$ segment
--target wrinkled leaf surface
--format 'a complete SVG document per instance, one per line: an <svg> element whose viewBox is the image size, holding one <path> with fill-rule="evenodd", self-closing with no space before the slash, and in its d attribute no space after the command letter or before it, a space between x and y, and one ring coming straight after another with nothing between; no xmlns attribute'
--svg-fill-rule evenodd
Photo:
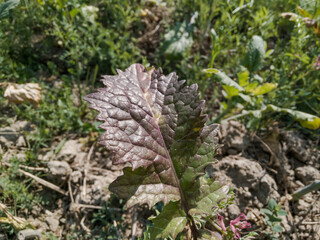
<svg viewBox="0 0 320 240"><path fill-rule="evenodd" d="M187 222L190 208L196 213L211 215L211 211L226 194L227 190L220 183L204 178L205 167L213 162L216 149L216 136L218 132L218 125L214 124L206 126L207 116L202 113L204 101L199 100L199 94L197 94L197 85L185 86L184 81L179 81L175 73L164 76L161 69L148 71L141 64L134 64L124 71L118 70L117 76L104 76L102 80L105 86L84 98L91 103L90 107L99 112L97 119L103 122L99 127L106 131L99 137L99 143L107 148L112 154L113 164L125 164L123 175L117 178L110 186L110 190L116 193L119 197L128 199L127 206L147 203L150 207L162 200L166 205L162 213L154 219L154 228L151 233L156 237L173 237L182 231ZM161 233L156 229L164 229Z"/></svg>

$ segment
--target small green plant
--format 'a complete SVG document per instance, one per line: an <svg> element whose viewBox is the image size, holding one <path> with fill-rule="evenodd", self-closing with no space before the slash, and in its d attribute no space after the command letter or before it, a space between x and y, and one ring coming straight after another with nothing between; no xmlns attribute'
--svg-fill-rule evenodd
<svg viewBox="0 0 320 240"><path fill-rule="evenodd" d="M0 20L1 20L9 16L10 10L14 8L18 5L19 5L20 1L21 0L10 0L5 2L1 4L0 5Z"/></svg>
<svg viewBox="0 0 320 240"><path fill-rule="evenodd" d="M72 85L68 84L68 79L64 79L60 87L51 89L48 85L42 84L42 100L39 108L35 108L28 104L22 104L17 106L13 105L13 110L18 117L34 123L36 127L35 131L27 133L26 139L30 148L32 147L32 149L35 154L40 147L47 147L47 143L52 139L52 137L63 133L64 132L86 133L87 134L91 131L95 130L90 123L85 123L81 120L85 114L85 106L76 106L74 102L77 97L72 91ZM85 117L90 118L90 115Z"/></svg>
<svg viewBox="0 0 320 240"><path fill-rule="evenodd" d="M20 175L18 171L19 165L19 161L15 156L10 159L11 166L7 168L2 166L0 166L0 229L7 234L11 236L28 227L33 227L23 218L18 217L15 215L25 214L32 209L33 206L40 203L41 199L36 193L30 192L30 188L31 182L27 180L22 181ZM7 207L7 205L11 207ZM1 162L1 155L0 160Z"/></svg>
<svg viewBox="0 0 320 240"><path fill-rule="evenodd" d="M257 73L263 66L264 59L271 54L271 50L265 52L265 43L260 36L253 36L248 45L248 50L242 62L241 71L237 73L238 81L235 81L228 76L223 72L213 68L205 69L202 71L208 74L214 74L222 84L224 97L227 99L227 103L222 103L223 110L217 118L212 121L219 122L225 118L233 119L246 116L251 115L260 120L266 112L276 112L289 114L296 120L300 122L303 127L311 129L318 129L320 126L320 118L314 115L296 110L280 107L273 104L273 98L278 97L272 92L276 90L278 86L278 83L265 82L265 80ZM269 93L272 97L268 97Z"/></svg>
<svg viewBox="0 0 320 240"><path fill-rule="evenodd" d="M14 206L15 210L25 209L26 210L30 210L35 202L39 202L41 200L37 196L29 192L30 185L31 185L30 181L21 181L21 177L18 171L19 165L19 161L17 158L13 157L11 161L12 166L7 168L1 166L0 189L0 201L4 203L10 203L10 205Z"/></svg>
<svg viewBox="0 0 320 240"><path fill-rule="evenodd" d="M260 211L264 213L266 216L265 215L265 220L267 224L270 228L271 229L271 233L269 232L266 233L269 238L269 239L274 240L278 239L277 237L277 233L280 233L284 231L280 224L282 221L281 216L286 216L287 214L287 212L279 206L275 200L271 198L268 203L268 207L267 209L265 208L260 209Z"/></svg>
<svg viewBox="0 0 320 240"><path fill-rule="evenodd" d="M93 229L89 237L93 239L120 239L124 238L123 233L126 227L123 223L124 217L124 201L115 197L112 193L110 200L105 204L104 203L103 209L99 210L98 212L94 213L91 221L93 225Z"/></svg>

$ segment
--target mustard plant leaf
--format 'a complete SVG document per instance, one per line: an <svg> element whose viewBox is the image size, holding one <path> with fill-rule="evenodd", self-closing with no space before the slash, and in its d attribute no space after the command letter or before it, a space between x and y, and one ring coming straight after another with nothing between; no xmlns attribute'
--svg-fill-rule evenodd
<svg viewBox="0 0 320 240"><path fill-rule="evenodd" d="M170 187L164 190L168 195L168 189L172 190L173 199L176 200L181 197L175 194L179 192L179 183L167 148L174 137L174 130L177 120L177 116L174 112L174 106L170 103L170 99L173 99L174 87L180 86L174 73L166 77L162 74L161 70L156 70L152 69L148 72L141 64L134 64L123 72L118 69L118 75L114 76L104 76L102 81L106 87L100 89L95 93L90 94L84 98L91 103L90 107L100 112L98 113L97 119L104 122L99 126L106 131L100 135L99 143L107 148L112 154L113 164L119 164L130 163L132 167L132 171L124 171L124 177L128 174L128 179L132 179L134 175L139 176L143 171L146 176L138 178L132 183L135 185L139 184L138 180L141 179L141 184L145 185L145 189L151 189L151 185L157 186L150 197L155 196L157 201L161 201L168 202L168 197L161 194L164 188L162 184ZM132 203L149 203L155 201L150 201L147 196L142 202L133 201L133 199L142 200L136 196L141 195L140 188L128 188L128 195L133 196ZM118 182L121 185L127 181L120 177L112 186L113 191L120 196L120 188L115 187ZM141 167L148 170L136 170ZM167 104L165 105L165 95Z"/></svg>
<svg viewBox="0 0 320 240"><path fill-rule="evenodd" d="M152 220L153 224L153 226L150 230L150 239L154 239L172 237L174 240L178 234L183 231L187 223L187 218L186 214L182 209L179 202L171 202L165 206L160 214Z"/></svg>
<svg viewBox="0 0 320 240"><path fill-rule="evenodd" d="M201 177L198 180L198 184L197 191L193 193L195 195L191 202L190 206L193 207L189 210L189 214L192 216L196 215L207 216L213 215L215 209L218 210L218 205L220 201L227 198L230 187L222 182L213 180L209 178Z"/></svg>
<svg viewBox="0 0 320 240"><path fill-rule="evenodd" d="M91 103L90 107L99 112L97 119L103 122L99 127L106 131L99 137L99 143L107 148L112 153L112 160L114 164L125 164L123 175L119 177L108 187L120 197L127 199L127 207L147 203L150 207L162 200L165 205L164 210L153 221L154 225L151 231L152 239L163 237L176 237L179 232L183 231L187 223L191 224L193 235L197 231L189 213L206 213L210 215L211 211L226 194L226 189L223 184L204 177L205 167L214 162L214 157L217 146L216 136L219 128L217 124L206 125L207 117L203 112L204 101L199 100L197 85L186 86L184 81L179 81L175 72L165 76L160 68L148 70L139 64L133 64L124 71L118 70L118 76L103 76L102 82L106 86L84 98Z"/></svg>

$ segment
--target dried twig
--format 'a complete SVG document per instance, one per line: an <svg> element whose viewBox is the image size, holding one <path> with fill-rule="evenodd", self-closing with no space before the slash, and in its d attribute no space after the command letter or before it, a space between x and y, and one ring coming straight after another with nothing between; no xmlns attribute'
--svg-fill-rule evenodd
<svg viewBox="0 0 320 240"><path fill-rule="evenodd" d="M132 235L131 233L132 237L132 240L135 240L136 238L135 233L136 235L137 221L137 213L136 204L133 208L132 223Z"/></svg>
<svg viewBox="0 0 320 240"><path fill-rule="evenodd" d="M151 36L155 34L160 28L160 24L158 24L152 31L148 32L138 39L139 42L143 41L143 40L149 36Z"/></svg>
<svg viewBox="0 0 320 240"><path fill-rule="evenodd" d="M23 174L32 178L39 183L49 188L62 194L63 195L67 196L68 195L66 191L55 185L34 175L30 173L24 171L20 169L18 171Z"/></svg>
<svg viewBox="0 0 320 240"><path fill-rule="evenodd" d="M100 210L104 208L101 206L92 205L86 204L74 203L73 206L75 208L79 208L94 209ZM109 211L113 211L120 212L123 210L120 208L109 207L107 208Z"/></svg>
<svg viewBox="0 0 320 240"><path fill-rule="evenodd" d="M86 234L90 234L91 232L91 231L87 226L86 227L84 223L85 217L85 216L81 219L80 223L81 227L88 233Z"/></svg>
<svg viewBox="0 0 320 240"><path fill-rule="evenodd" d="M16 135L20 133L16 131L11 131L11 129L9 133L9 131L0 131L0 135Z"/></svg>
<svg viewBox="0 0 320 240"><path fill-rule="evenodd" d="M72 189L70 177L69 176L68 183L68 189L69 195L72 203L73 205L74 201Z"/></svg>
<svg viewBox="0 0 320 240"><path fill-rule="evenodd" d="M94 149L95 143L91 146L91 147L88 154L86 164L85 162L84 168L84 172L83 187L82 196L84 197L86 194L86 183L88 170L91 157Z"/></svg>
<svg viewBox="0 0 320 240"><path fill-rule="evenodd" d="M13 225L15 229L20 229L18 230L25 228L29 223L23 218L18 217L14 216L7 210L7 206L3 204L0 201L0 211L4 213L8 217L6 218L1 218L0 224L1 223L6 223L11 224Z"/></svg>
<svg viewBox="0 0 320 240"><path fill-rule="evenodd" d="M277 157L276 155L269 146L269 145L264 142L260 137L255 134L253 136L268 150L272 157L271 158L269 163L267 164L270 165L271 165Z"/></svg>
<svg viewBox="0 0 320 240"><path fill-rule="evenodd" d="M259 220L257 221L264 223L264 220L258 215L256 213L252 208L249 208L250 212Z"/></svg>
<svg viewBox="0 0 320 240"><path fill-rule="evenodd" d="M309 225L320 225L320 222L303 222L300 224Z"/></svg>
<svg viewBox="0 0 320 240"><path fill-rule="evenodd" d="M23 165L19 165L19 167L29 170L35 171L39 171L48 172L48 169L43 167L32 167ZM4 162L2 164L8 167L11 167L12 165L10 163Z"/></svg>
<svg viewBox="0 0 320 240"><path fill-rule="evenodd" d="M74 207L77 208L86 208L93 209L97 209L99 210L104 208L101 206L90 205L84 204L74 203Z"/></svg>
<svg viewBox="0 0 320 240"><path fill-rule="evenodd" d="M63 195L67 196L68 195L66 191L55 185L34 175L21 169L18 169L18 171L26 176L27 176L33 179L37 182L49 188L62 194ZM4 165L11 167L12 165L8 163L4 163Z"/></svg>
<svg viewBox="0 0 320 240"><path fill-rule="evenodd" d="M42 167L32 167L23 165L19 165L19 167L29 170L36 171L40 171L47 172L50 171L46 168Z"/></svg>

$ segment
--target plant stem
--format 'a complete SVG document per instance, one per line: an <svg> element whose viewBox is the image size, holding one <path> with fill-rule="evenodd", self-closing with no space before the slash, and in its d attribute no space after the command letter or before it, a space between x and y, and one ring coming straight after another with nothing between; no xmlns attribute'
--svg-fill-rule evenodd
<svg viewBox="0 0 320 240"><path fill-rule="evenodd" d="M312 191L320 189L320 180L318 180L316 181L311 184L310 184L303 188L298 190L292 194L292 198L294 202L295 201L297 200L308 193Z"/></svg>
<svg viewBox="0 0 320 240"><path fill-rule="evenodd" d="M231 98L229 98L227 103L227 107L217 118L212 121L209 122L209 124L214 123L219 123L223 117L229 113L231 111L232 107L232 103Z"/></svg>
<svg viewBox="0 0 320 240"><path fill-rule="evenodd" d="M192 217L187 214L189 216L190 222L190 227L194 240L197 240L198 236L198 231Z"/></svg>
<svg viewBox="0 0 320 240"><path fill-rule="evenodd" d="M222 233L220 234L226 235L226 232L222 230L222 228L211 219L209 218L207 218L208 221L211 225L212 223L212 226L218 230L220 230L218 231Z"/></svg>
<svg viewBox="0 0 320 240"><path fill-rule="evenodd" d="M83 104L82 93L80 79L80 72L79 63L77 59L76 64L76 74L77 74L76 78L76 82L78 87L78 91L80 103L80 108Z"/></svg>
<svg viewBox="0 0 320 240"><path fill-rule="evenodd" d="M90 90L91 92L93 90L94 86L97 76L99 68L99 67L98 63L95 67L93 76Z"/></svg>
<svg viewBox="0 0 320 240"><path fill-rule="evenodd" d="M169 149L165 148L166 154L168 161L173 173L175 182L174 186L176 186L177 187L179 191L181 204L187 216L187 217L190 227L192 234L194 240L197 240L199 234L194 221L192 217L188 213L190 208L189 208L187 200L185 198L177 173L170 155L168 150ZM157 127L157 131L159 132L159 137L160 135L161 139L165 147L165 142L162 135L159 127Z"/></svg>
<svg viewBox="0 0 320 240"><path fill-rule="evenodd" d="M223 120L224 121L228 121L242 117L250 114L250 112L248 111L240 114L238 114Z"/></svg>

